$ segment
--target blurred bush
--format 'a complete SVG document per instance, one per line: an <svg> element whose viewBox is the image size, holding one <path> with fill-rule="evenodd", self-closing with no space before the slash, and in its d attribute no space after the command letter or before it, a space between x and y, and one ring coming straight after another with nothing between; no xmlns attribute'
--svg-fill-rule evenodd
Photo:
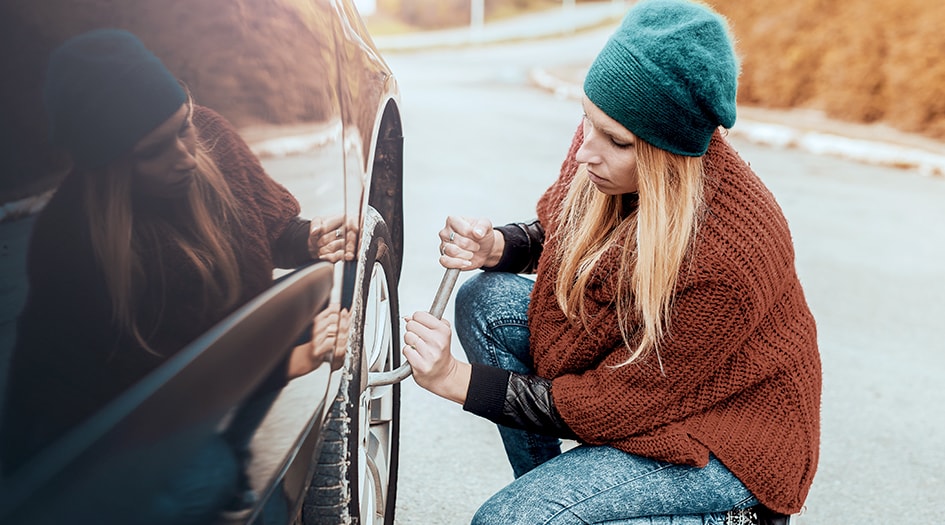
<svg viewBox="0 0 945 525"><path fill-rule="evenodd" d="M914 132L945 140L945 29L945 2L937 0L707 0L729 18L742 60L742 74L739 87L740 102L757 106L777 108L801 107L822 110L830 117L856 122L882 122L909 132Z"/></svg>

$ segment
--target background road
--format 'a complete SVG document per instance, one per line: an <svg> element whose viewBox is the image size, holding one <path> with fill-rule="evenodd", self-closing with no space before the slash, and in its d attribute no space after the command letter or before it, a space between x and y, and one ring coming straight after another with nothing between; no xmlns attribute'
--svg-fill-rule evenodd
<svg viewBox="0 0 945 525"><path fill-rule="evenodd" d="M945 421L940 415L945 401L945 264L945 180L788 150L769 149L733 137L733 143L775 193L791 225L796 245L798 269L818 325L824 373L823 430L820 467L804 513L793 521L798 524L895 523L944 523L938 505L945 490ZM609 29L568 38L473 49L386 55L401 85L406 142L405 179L406 252L400 298L402 313L428 309L443 271L437 264L437 233L448 214L490 217L496 225L533 217L535 200L554 179L582 113L578 102L559 99L528 84L529 69L588 63L605 42ZM397 522L403 524L466 524L481 503L513 478L496 431L490 423L462 412L460 407L429 394L407 379L403 387L401 453ZM453 353L463 355L456 342Z"/></svg>

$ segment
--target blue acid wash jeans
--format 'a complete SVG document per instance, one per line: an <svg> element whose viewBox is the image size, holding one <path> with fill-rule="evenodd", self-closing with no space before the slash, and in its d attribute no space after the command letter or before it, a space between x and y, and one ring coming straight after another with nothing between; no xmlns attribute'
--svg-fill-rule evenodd
<svg viewBox="0 0 945 525"><path fill-rule="evenodd" d="M735 476L712 455L707 467L699 468L662 462L626 453L608 446L581 445L562 454L558 439L500 426L499 430L516 479L481 506L473 519L475 525L551 525L605 523L609 525L689 525L722 524L727 511L757 505L757 500ZM527 312L533 281L517 275L498 272L483 272L463 283L456 297L455 330L470 362L482 363L525 374L533 373L534 367L530 356Z"/></svg>

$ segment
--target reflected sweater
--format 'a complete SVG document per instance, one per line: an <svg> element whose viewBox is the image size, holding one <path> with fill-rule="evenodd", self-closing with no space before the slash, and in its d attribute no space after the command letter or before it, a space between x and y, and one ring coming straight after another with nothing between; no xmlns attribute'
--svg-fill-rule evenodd
<svg viewBox="0 0 945 525"><path fill-rule="evenodd" d="M28 258L29 293L18 323L18 336L12 360L0 436L4 471L11 470L70 427L79 422L146 375L218 321L271 285L273 269L277 260L282 267L292 267L310 260L307 249L308 222L298 218L299 206L295 198L268 175L244 141L224 118L207 108L195 107L193 123L239 205L242 220L237 234L233 235L242 288L237 304L224 308L204 304L199 275L176 245L160 242L141 257L145 275L154 276L159 266L173 268L165 282L150 278L136 299L142 310L139 319L156 328L145 336L155 353L149 352L114 323L103 274L94 257L88 225L82 202L82 173L70 173L37 219L32 235ZM165 205L152 202L136 202L135 213L160 213ZM284 381L285 371L274 373Z"/></svg>
<svg viewBox="0 0 945 525"><path fill-rule="evenodd" d="M660 349L664 374L653 355L640 362L618 367L631 354L622 341L612 300L616 287L621 239L608 249L594 269L587 300L588 328L568 321L553 295L559 263L555 261L557 216L578 166L574 156L584 137L580 126L558 180L544 193L537 207L539 220L547 232L529 308L530 346L538 376L551 380L551 396L563 422L583 443L612 446L626 452L672 463L705 466L712 453L728 467L766 507L788 515L801 510L817 467L819 449L821 373L815 326L794 267L794 254L788 225L772 194L718 132L704 157L706 210L691 253L685 262L677 285L669 332ZM483 390L508 388L489 373L475 372L467 399L502 399ZM479 408L478 412L502 412L502 407Z"/></svg>

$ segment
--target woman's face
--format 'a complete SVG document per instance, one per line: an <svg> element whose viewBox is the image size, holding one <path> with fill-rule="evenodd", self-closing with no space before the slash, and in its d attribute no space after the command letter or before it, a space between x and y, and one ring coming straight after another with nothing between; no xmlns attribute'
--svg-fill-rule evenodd
<svg viewBox="0 0 945 525"><path fill-rule="evenodd" d="M610 195L617 195L638 192L638 181L636 157L636 137L627 129L604 113L585 96L583 100L584 114L584 140L576 155L576 160L586 165L589 178L601 192Z"/></svg>
<svg viewBox="0 0 945 525"><path fill-rule="evenodd" d="M184 103L173 115L141 139L132 149L133 183L134 191L140 195L167 198L180 197L186 195L195 178L197 136L191 120L192 106Z"/></svg>

